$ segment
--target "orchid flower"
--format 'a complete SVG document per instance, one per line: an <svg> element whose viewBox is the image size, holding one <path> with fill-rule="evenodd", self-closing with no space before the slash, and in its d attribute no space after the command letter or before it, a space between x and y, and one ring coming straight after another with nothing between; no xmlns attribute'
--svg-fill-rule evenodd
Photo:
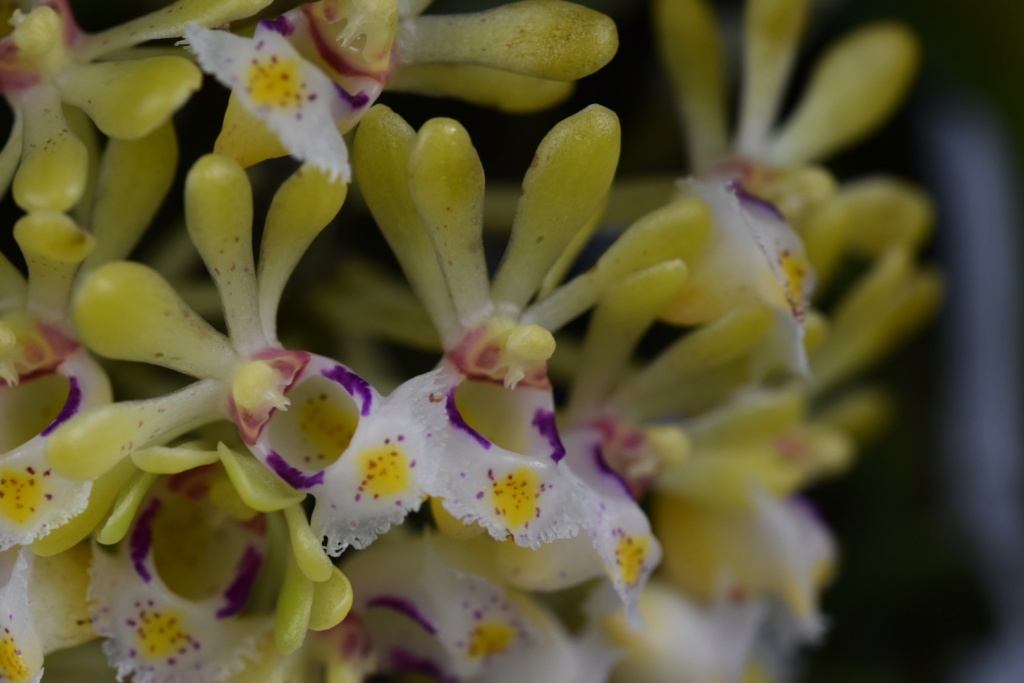
<svg viewBox="0 0 1024 683"><path fill-rule="evenodd" d="M352 611L359 616L381 673L426 675L444 681L512 682L527 679L567 681L573 683L604 680L613 661L597 632L573 638L549 611L528 596L507 591L480 576L463 573L445 561L450 556L434 546L429 536L387 539L358 555L345 567L358 597Z"/></svg>
<svg viewBox="0 0 1024 683"><path fill-rule="evenodd" d="M121 678L130 674L137 681L219 681L243 667L245 659L256 657L256 644L273 626L270 616L241 616L267 552L266 521L261 514L244 521L220 513L210 502L213 465L169 477L136 499L138 511L123 540L113 552L95 546L89 591L95 629L105 639L104 650Z"/></svg>
<svg viewBox="0 0 1024 683"><path fill-rule="evenodd" d="M366 198L410 282L431 316L446 351L441 363L419 390L444 405L448 424L437 427L445 464L436 468L443 480L433 492L435 516L450 516L467 526L479 525L497 539L511 538L516 545L536 549L540 544L574 536L580 528L590 536L597 552L593 564L599 575L605 566L627 602L657 563L659 550L635 501L605 474L595 471L591 444L564 442L557 429L546 362L555 348L552 333L593 305L607 288L632 273L688 254L706 227L707 213L699 203L683 201L638 221L601 259L596 268L530 303L571 243L598 209L617 161L618 125L606 110L593 106L559 124L542 142L526 179L509 246L493 281L489 281L483 258L480 215L484 181L478 158L461 126L449 120L431 120L417 134L389 110L377 107L366 118L357 137L355 158Z"/></svg>
<svg viewBox="0 0 1024 683"><path fill-rule="evenodd" d="M811 373L802 339L816 276L792 222L834 193L836 184L826 172L806 165L853 143L881 124L905 94L919 63L917 40L899 24L885 23L866 27L845 38L820 60L807 91L788 120L776 130L776 120L806 19L809 2L752 0L746 5L742 94L735 142L727 142L724 69L713 12L705 0L660 0L655 3L655 19L661 51L676 89L696 178L679 186L681 194L702 198L713 209L715 228L704 250L690 265L691 280L665 312L666 320L679 324L697 324L716 319L735 306L763 302L775 311L779 321L771 337L775 362L808 377Z"/></svg>
<svg viewBox="0 0 1024 683"><path fill-rule="evenodd" d="M467 16L419 17L430 2L400 2L396 0L324 0L303 4L273 20L260 21L251 39L190 25L184 35L203 68L233 92L216 149L248 165L287 153L349 183L351 172L343 134L354 127L387 86L414 92L456 96L512 110L529 110L549 106L569 95L573 81L597 70L611 59L618 44L614 26L606 16L571 3L526 1Z"/></svg>

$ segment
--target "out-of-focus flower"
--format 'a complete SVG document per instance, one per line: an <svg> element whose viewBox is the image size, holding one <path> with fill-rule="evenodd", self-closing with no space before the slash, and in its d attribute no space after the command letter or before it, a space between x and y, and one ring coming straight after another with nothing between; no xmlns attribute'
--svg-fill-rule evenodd
<svg viewBox="0 0 1024 683"><path fill-rule="evenodd" d="M595 631L573 638L547 609L530 597L501 588L485 578L461 572L450 564L449 555L427 538L386 539L345 566L358 597L353 610L367 634L381 673L426 675L437 680L457 680L489 682L547 679L581 683L604 679L614 658Z"/></svg>
<svg viewBox="0 0 1024 683"><path fill-rule="evenodd" d="M617 38L613 22L602 14L562 0L526 0L476 14L420 17L430 2L387 0L323 0L302 5L273 20L261 21L250 39L193 25L184 34L204 69L233 91L216 149L247 165L287 153L348 181L351 173L342 134L353 128L385 88L458 97L508 110L532 110L549 106L569 95L574 81L603 67L616 52Z"/></svg>
<svg viewBox="0 0 1024 683"><path fill-rule="evenodd" d="M666 584L656 581L648 585L640 597L639 606L643 622L642 629L632 629L619 614L605 617L603 624L604 632L622 651L621 659L614 670L613 681L643 681L653 683L707 683L711 681L746 681L743 675L748 668L765 615L764 605L752 600L734 601L725 596L705 607L695 604Z"/></svg>
<svg viewBox="0 0 1024 683"><path fill-rule="evenodd" d="M816 277L793 224L834 192L836 183L826 171L808 165L864 137L887 118L906 92L919 63L917 39L900 24L882 23L862 28L837 44L820 60L806 92L789 119L776 130L776 120L810 4L805 0L784 1L752 0L746 5L742 94L735 140L728 143L724 70L717 29L710 6L703 0L660 0L655 3L655 23L664 60L675 85L692 164L698 178L680 186L681 193L700 197L713 209L716 227L699 257L691 263L691 279L664 316L677 324L697 324L717 318L734 306L760 300L779 312L776 361L805 374L809 372L802 336Z"/></svg>

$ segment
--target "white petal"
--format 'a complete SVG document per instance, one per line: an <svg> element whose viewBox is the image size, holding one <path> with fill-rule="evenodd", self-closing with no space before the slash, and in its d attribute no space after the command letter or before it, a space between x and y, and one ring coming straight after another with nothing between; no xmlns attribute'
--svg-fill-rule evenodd
<svg viewBox="0 0 1024 683"><path fill-rule="evenodd" d="M33 613L29 604L29 584L33 555L26 549L0 552L0 680L16 683L37 683L42 677L43 654L41 642L33 624Z"/></svg>
<svg viewBox="0 0 1024 683"><path fill-rule="evenodd" d="M283 35L261 24L251 40L227 32L205 29L193 24L186 29L185 36L205 72L213 74L221 83L235 92L248 109L260 117L279 138L292 155L348 182L351 176L347 149L336 123L353 110L353 106L342 96L331 79L301 55Z"/></svg>
<svg viewBox="0 0 1024 683"><path fill-rule="evenodd" d="M446 363L434 373L444 391L433 396L444 407L446 422L441 429L441 439L430 446L439 448L436 486L427 492L442 499L446 511L467 524L480 523L496 539L512 538L520 546L535 548L542 543L573 536L578 532L579 491L561 463L566 453L554 424L554 401L550 390L521 386L511 391L498 384L467 381Z"/></svg>
<svg viewBox="0 0 1024 683"><path fill-rule="evenodd" d="M314 355L285 395L291 403L287 410L277 410L251 450L265 465L298 490L310 492L317 500L311 523L315 535L328 537L328 552L339 555L349 544L362 549L393 524L400 524L408 513L418 509L424 497L423 481L431 467L424 444L431 430L410 403L408 392L400 390L385 400L371 385L343 365L324 357Z"/></svg>
<svg viewBox="0 0 1024 683"><path fill-rule="evenodd" d="M82 410L111 402L110 385L104 373L81 347L67 356L53 373L32 377L15 388L0 384L0 411L26 407L26 391L42 390L35 398L43 400L66 385L67 395L52 422L33 438L0 455L0 550L16 545L26 545L45 535L85 509L92 484L88 481L74 481L53 472L45 452L46 440L56 428ZM15 425L5 425L4 429L15 429Z"/></svg>

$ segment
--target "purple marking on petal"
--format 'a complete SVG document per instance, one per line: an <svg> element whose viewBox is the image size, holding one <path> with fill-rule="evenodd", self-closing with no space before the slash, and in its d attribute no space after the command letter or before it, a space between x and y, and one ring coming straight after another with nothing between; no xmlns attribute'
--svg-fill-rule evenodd
<svg viewBox="0 0 1024 683"><path fill-rule="evenodd" d="M225 591L226 605L216 612L216 618L221 619L229 617L241 612L245 605L262 564L263 556L255 547L249 545L239 563L235 578Z"/></svg>
<svg viewBox="0 0 1024 683"><path fill-rule="evenodd" d="M447 681L443 669L435 662L402 649L396 649L391 651L389 656L391 673L420 673L433 680L440 681Z"/></svg>
<svg viewBox="0 0 1024 683"><path fill-rule="evenodd" d="M304 489L313 487L322 483L324 478L323 470L312 475L305 475L302 470L297 469L288 463L275 451L271 451L266 460L267 463L275 473L290 485L297 489Z"/></svg>
<svg viewBox="0 0 1024 683"><path fill-rule="evenodd" d="M549 411L539 408L536 411L531 424L536 427L539 433L547 439L553 450L550 456L553 461L557 463L562 460L566 454L566 450L560 439L555 420L555 415L553 411Z"/></svg>
<svg viewBox="0 0 1024 683"><path fill-rule="evenodd" d="M362 91L354 95L351 94L335 82L334 84L335 88L339 96L354 109L359 109L365 107L370 101L369 95Z"/></svg>
<svg viewBox="0 0 1024 683"><path fill-rule="evenodd" d="M137 573L147 584L153 578L145 564L145 560L149 553L152 543L152 528L155 517L161 507L162 503L161 499L153 499L146 508L139 516L130 538L130 558Z"/></svg>
<svg viewBox="0 0 1024 683"><path fill-rule="evenodd" d="M600 444L593 447L593 455L594 461L599 470L605 475L614 478L630 498L633 498L630 488L626 481L615 471L608 465L604 458Z"/></svg>
<svg viewBox="0 0 1024 683"><path fill-rule="evenodd" d="M266 19L261 21L258 25L262 28L268 29L286 37L291 35L295 32L295 27L287 17L283 15L275 19Z"/></svg>
<svg viewBox="0 0 1024 683"><path fill-rule="evenodd" d="M69 377L69 393L66 401L60 412L53 422L41 432L41 436L47 436L59 426L75 415L78 411L82 402L82 393L77 378L73 377Z"/></svg>
<svg viewBox="0 0 1024 683"><path fill-rule="evenodd" d="M371 599L367 603L367 607L381 607L391 609L400 613L412 620L431 635L436 635L437 631L436 627L422 615L414 603L407 599L399 596L383 595Z"/></svg>
<svg viewBox="0 0 1024 683"><path fill-rule="evenodd" d="M827 530L828 526L826 521L819 507L814 504L811 500L804 495L797 494L790 497L789 502L793 509L804 516L807 520L820 527Z"/></svg>
<svg viewBox="0 0 1024 683"><path fill-rule="evenodd" d="M780 221L785 221L785 218L781 211L772 203L750 192L737 180L733 180L728 185L730 189L734 192L738 199L745 204L755 206L763 210L768 212Z"/></svg>
<svg viewBox="0 0 1024 683"><path fill-rule="evenodd" d="M447 393L446 404L446 410L449 421L456 428L468 434L482 446L485 450L491 447L491 442L471 427L465 421L458 410L455 399L455 388L453 388Z"/></svg>
<svg viewBox="0 0 1024 683"><path fill-rule="evenodd" d="M359 396L362 404L360 414L364 416L369 416L372 405L372 394L370 384L365 380L341 365L337 365L333 368L321 372L322 376L339 384L352 396Z"/></svg>

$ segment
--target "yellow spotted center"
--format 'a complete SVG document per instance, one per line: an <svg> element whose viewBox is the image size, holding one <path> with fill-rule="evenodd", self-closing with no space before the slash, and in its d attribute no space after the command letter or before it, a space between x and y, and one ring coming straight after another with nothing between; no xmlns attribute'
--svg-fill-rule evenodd
<svg viewBox="0 0 1024 683"><path fill-rule="evenodd" d="M491 498L496 513L505 519L510 528L520 528L538 516L539 509L538 505L541 489L541 479L532 469L524 467L495 481L492 485Z"/></svg>
<svg viewBox="0 0 1024 683"><path fill-rule="evenodd" d="M21 656L17 645L7 629L4 629L4 634L0 642L0 671L3 675L3 680L13 683L21 683L30 679L30 671Z"/></svg>
<svg viewBox="0 0 1024 683"><path fill-rule="evenodd" d="M649 539L645 537L637 538L625 535L621 540L616 551L616 564L623 581L628 586L632 586L638 583L642 573L645 561L649 553L650 545Z"/></svg>
<svg viewBox="0 0 1024 683"><path fill-rule="evenodd" d="M407 490L409 486L410 460L403 450L393 444L386 444L380 447L366 450L359 455L359 466L361 473L361 489L375 498L382 496L389 496L399 494Z"/></svg>
<svg viewBox="0 0 1024 683"><path fill-rule="evenodd" d="M175 612L147 614L139 618L136 633L140 647L142 653L151 657L160 658L179 651L189 643L190 639L182 624L180 615Z"/></svg>
<svg viewBox="0 0 1024 683"><path fill-rule="evenodd" d="M301 405L300 410L299 426L308 443L316 449L315 459L320 469L335 462L348 447L358 424L358 418L331 402L326 394L319 394L310 398Z"/></svg>
<svg viewBox="0 0 1024 683"><path fill-rule="evenodd" d="M805 295L806 280L809 271L809 267L805 259L787 250L780 254L780 262L784 275L785 295L795 317L802 318L805 313L806 304Z"/></svg>
<svg viewBox="0 0 1024 683"><path fill-rule="evenodd" d="M471 636L467 651L467 657L472 660L480 659L504 652L515 642L517 635L516 630L506 623L498 622L485 622L476 627Z"/></svg>
<svg viewBox="0 0 1024 683"><path fill-rule="evenodd" d="M6 469L0 472L0 515L18 524L24 524L30 520L36 512L43 500L45 494L41 480L37 475L28 472Z"/></svg>
<svg viewBox="0 0 1024 683"><path fill-rule="evenodd" d="M302 105L304 84L301 75L298 61L294 59L280 59L275 55L264 61L254 60L248 71L247 77L248 83L247 92L255 106L285 109L293 109Z"/></svg>

